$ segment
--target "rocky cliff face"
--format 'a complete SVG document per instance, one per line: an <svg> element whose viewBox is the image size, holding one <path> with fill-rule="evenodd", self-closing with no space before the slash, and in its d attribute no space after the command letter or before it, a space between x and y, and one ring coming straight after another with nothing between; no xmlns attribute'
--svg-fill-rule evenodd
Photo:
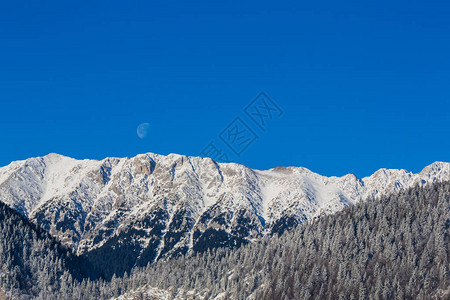
<svg viewBox="0 0 450 300"><path fill-rule="evenodd" d="M174 256L191 251L202 251L211 247L234 247L271 233L278 232L323 214L332 213L371 196L388 194L413 185L450 179L450 163L437 162L425 168L422 172L415 174L402 170L381 169L369 177L358 179L353 174L340 177L325 177L300 167L280 167L264 171L255 170L234 163L220 164L208 158L190 157L172 154L165 156L149 153L130 158L107 158L103 160L77 160L55 154L14 162L0 169L0 201L4 202L43 227L79 254L87 255L94 259L121 259L126 266L145 265L150 261Z"/></svg>

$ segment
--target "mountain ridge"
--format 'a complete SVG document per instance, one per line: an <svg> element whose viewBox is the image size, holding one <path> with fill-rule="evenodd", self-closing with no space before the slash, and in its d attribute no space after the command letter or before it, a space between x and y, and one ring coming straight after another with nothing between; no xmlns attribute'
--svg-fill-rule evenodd
<svg viewBox="0 0 450 300"><path fill-rule="evenodd" d="M110 271L118 273L126 271L131 267L193 251L203 251L209 248L222 247L237 247L267 234L280 233L287 229L322 215L339 211L345 207L375 196L393 193L416 184L425 184L450 179L450 163L435 162L416 174L405 170L389 169L380 169L370 176L359 178L352 174L326 177L302 167L279 167L266 170L257 170L233 163L219 163L209 158L192 157L175 154L165 156L151 153L140 154L131 158L106 158L102 160L79 160L53 153L45 156L14 162L0 169L0 200L41 226L67 246L72 247L77 254L89 256L94 260L104 256L115 259L127 252L128 257L123 267Z"/></svg>

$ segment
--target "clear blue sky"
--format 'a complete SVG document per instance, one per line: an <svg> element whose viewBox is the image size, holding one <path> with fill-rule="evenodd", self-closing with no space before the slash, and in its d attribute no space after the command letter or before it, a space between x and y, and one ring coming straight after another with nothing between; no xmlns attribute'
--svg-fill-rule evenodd
<svg viewBox="0 0 450 300"><path fill-rule="evenodd" d="M212 139L220 145L219 133L236 117L252 126L242 109L261 91L265 91L283 110L285 114L269 123L265 132L256 127L251 127L259 138L239 156L231 159L261 170L281 165L303 166L325 175L341 175L349 173L365 176L382 167L407 169L415 172L435 160L450 161L450 1L213 1L19 1L3 1L0 13L0 166L12 161L54 152L77 158L103 158L109 156L131 156L146 152L197 155ZM150 123L147 137L140 140L135 131L140 123Z"/></svg>

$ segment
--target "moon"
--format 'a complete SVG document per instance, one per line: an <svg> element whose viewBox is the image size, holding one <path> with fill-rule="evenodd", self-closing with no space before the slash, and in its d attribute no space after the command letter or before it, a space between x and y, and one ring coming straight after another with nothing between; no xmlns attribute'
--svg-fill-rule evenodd
<svg viewBox="0 0 450 300"><path fill-rule="evenodd" d="M141 123L137 128L137 134L140 139L144 139L147 135L150 127L150 124L148 123Z"/></svg>

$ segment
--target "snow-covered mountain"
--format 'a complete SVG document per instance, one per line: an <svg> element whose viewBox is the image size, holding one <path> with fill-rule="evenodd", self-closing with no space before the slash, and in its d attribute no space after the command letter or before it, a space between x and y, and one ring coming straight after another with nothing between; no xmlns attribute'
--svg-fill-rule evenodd
<svg viewBox="0 0 450 300"><path fill-rule="evenodd" d="M202 251L210 247L235 246L273 232L281 232L289 227L321 215L338 211L349 205L376 195L385 195L413 185L446 180L450 180L450 163L436 162L416 174L402 170L380 169L369 177L359 179L352 174L341 177L325 177L300 167L279 167L264 171L255 170L235 163L218 163L209 158L191 157L173 154L166 156L148 153L131 158L107 158L103 160L77 160L56 154L14 162L0 169L0 200L43 227L79 254L87 254L95 257L107 255L111 259L126 259L131 265L145 265L149 261L172 256L194 250ZM127 248L128 257L120 257Z"/></svg>

